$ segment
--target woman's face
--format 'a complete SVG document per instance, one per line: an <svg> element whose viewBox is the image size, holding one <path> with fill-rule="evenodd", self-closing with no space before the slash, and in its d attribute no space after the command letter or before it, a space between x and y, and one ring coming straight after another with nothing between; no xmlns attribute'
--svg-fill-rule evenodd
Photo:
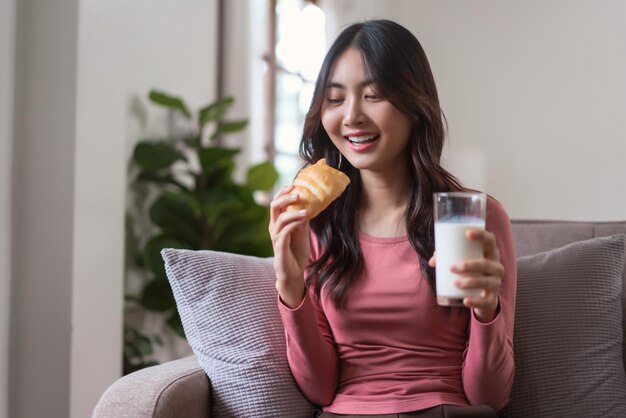
<svg viewBox="0 0 626 418"><path fill-rule="evenodd" d="M375 83L367 78L360 52L353 48L348 48L336 61L331 70L321 117L323 126L334 144L356 169L390 173L406 166L406 149L408 144L411 125L410 118L377 93Z"/></svg>

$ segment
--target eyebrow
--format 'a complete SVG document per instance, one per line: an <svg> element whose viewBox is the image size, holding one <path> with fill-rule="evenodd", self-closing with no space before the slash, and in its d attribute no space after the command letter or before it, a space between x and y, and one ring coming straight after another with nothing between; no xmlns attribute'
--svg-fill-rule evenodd
<svg viewBox="0 0 626 418"><path fill-rule="evenodd" d="M328 83L326 87L327 89L331 88L346 89L346 86L338 82L336 82L332 81ZM365 87L370 86L375 84L375 81L371 79L367 79L359 83L359 87Z"/></svg>

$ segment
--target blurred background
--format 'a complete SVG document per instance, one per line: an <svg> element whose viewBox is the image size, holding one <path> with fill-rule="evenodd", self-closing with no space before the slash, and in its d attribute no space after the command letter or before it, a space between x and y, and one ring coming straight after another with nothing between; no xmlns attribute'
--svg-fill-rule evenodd
<svg viewBox="0 0 626 418"><path fill-rule="evenodd" d="M202 110L220 98L233 97L210 126L223 128L214 146L239 148L232 166L233 182L251 190L260 204L268 199L268 185L252 184L246 170L270 161L278 174L272 188L289 182L300 165L297 155L302 119L310 101L313 81L327 47L345 24L369 18L390 18L406 26L419 38L430 60L450 132L443 157L447 167L469 186L486 191L504 203L513 219L626 220L626 79L626 1L541 0L515 1L367 0L132 0L0 0L0 417L88 417L103 391L124 373L127 356L149 365L190 354L189 346L169 322L172 307L146 295L147 285L158 280L158 273L149 270L142 247L159 222L136 203L139 196L150 197L156 189L137 189L138 173L152 176L145 159L137 165L137 144L148 139L164 142L211 134L197 128ZM154 89L180 99L189 116L174 102L148 96ZM190 168L203 164L188 158ZM175 170L186 169L179 160ZM128 326L135 332L129 341Z"/></svg>

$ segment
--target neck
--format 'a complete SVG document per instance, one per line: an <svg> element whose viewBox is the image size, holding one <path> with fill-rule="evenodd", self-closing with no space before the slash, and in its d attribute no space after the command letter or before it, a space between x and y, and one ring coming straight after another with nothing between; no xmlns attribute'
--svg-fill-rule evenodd
<svg viewBox="0 0 626 418"><path fill-rule="evenodd" d="M410 182L407 173L395 173L391 175L382 175L378 173L362 170L361 174L362 188L357 222L361 231L371 235L383 237L394 237L406 234L405 214L410 198Z"/></svg>

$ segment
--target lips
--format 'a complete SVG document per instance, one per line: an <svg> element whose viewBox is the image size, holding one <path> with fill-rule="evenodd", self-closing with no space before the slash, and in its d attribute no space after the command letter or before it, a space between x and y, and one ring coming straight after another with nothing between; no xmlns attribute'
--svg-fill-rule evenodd
<svg viewBox="0 0 626 418"><path fill-rule="evenodd" d="M373 142L377 139L378 139L379 135L371 134L367 134L369 135L347 135L343 137L352 143L352 144L359 145L365 144Z"/></svg>
<svg viewBox="0 0 626 418"><path fill-rule="evenodd" d="M352 132L346 135L344 135L344 139L347 140L350 147L352 149L360 152L365 151L373 146L380 136L381 135L369 132L361 131L359 132Z"/></svg>

